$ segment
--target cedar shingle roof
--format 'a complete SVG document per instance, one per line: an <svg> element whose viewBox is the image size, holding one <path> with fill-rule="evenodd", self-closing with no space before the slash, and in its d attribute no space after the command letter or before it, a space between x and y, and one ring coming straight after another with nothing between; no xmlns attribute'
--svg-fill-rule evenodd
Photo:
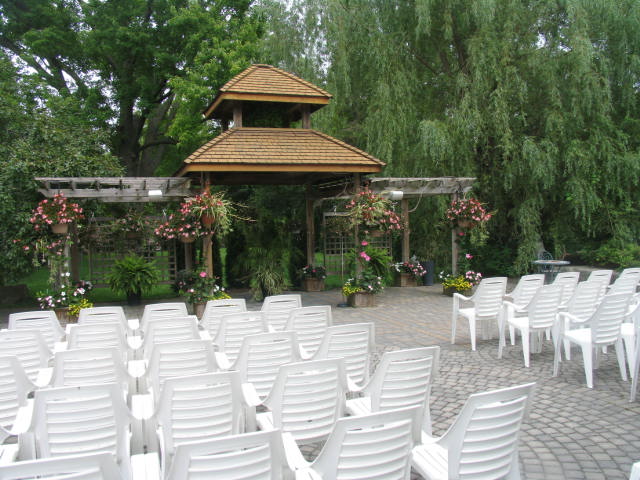
<svg viewBox="0 0 640 480"><path fill-rule="evenodd" d="M309 82L293 74L269 65L256 64L248 68L236 76L224 85L205 112L205 117L209 118L213 116L217 117L226 113L221 111L226 109L223 103L227 101L261 101L291 103L303 103L316 106L315 109L327 104L332 97L329 93Z"/></svg>
<svg viewBox="0 0 640 480"><path fill-rule="evenodd" d="M185 160L181 169L176 175L181 176L191 172L209 171L280 172L380 172L385 164L381 161L363 151L318 131L307 129L275 128L235 128L228 130L199 148Z"/></svg>

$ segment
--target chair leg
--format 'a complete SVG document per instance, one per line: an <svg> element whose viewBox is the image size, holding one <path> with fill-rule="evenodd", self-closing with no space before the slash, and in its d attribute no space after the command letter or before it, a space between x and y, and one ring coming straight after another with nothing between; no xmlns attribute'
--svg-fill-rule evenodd
<svg viewBox="0 0 640 480"><path fill-rule="evenodd" d="M476 320L474 315L471 315L469 319L469 327L472 350L475 351L476 349Z"/></svg>
<svg viewBox="0 0 640 480"><path fill-rule="evenodd" d="M530 365L530 343L531 339L530 336L530 332L528 328L521 329L521 335L523 347L524 364L527 369Z"/></svg>
<svg viewBox="0 0 640 480"><path fill-rule="evenodd" d="M452 317L452 325L451 340L451 344L455 344L456 326L458 314L457 309L454 309Z"/></svg>
<svg viewBox="0 0 640 480"><path fill-rule="evenodd" d="M588 388L593 388L593 351L598 349L590 345L581 345L583 357L584 366L586 381Z"/></svg>
<svg viewBox="0 0 640 480"><path fill-rule="evenodd" d="M627 363L629 367L630 376L633 380L635 374L634 370L635 358L635 342L636 344L635 338L631 337L623 337L623 342L625 350L627 357Z"/></svg>
<svg viewBox="0 0 640 480"><path fill-rule="evenodd" d="M554 356L553 371L552 375L555 377L558 376L561 351L563 343L568 343L567 339L563 341L561 334L559 334L555 345L554 352Z"/></svg>
<svg viewBox="0 0 640 480"><path fill-rule="evenodd" d="M513 346L515 346L515 329L513 326L509 325L510 339L512 347Z"/></svg>
<svg viewBox="0 0 640 480"><path fill-rule="evenodd" d="M571 343L567 340L565 340L563 341L564 345L565 356L566 360L570 360L571 358Z"/></svg>
<svg viewBox="0 0 640 480"><path fill-rule="evenodd" d="M622 380L627 382L628 376L627 378L626 366L623 341L619 338L615 345L616 354L621 374Z"/></svg>
<svg viewBox="0 0 640 480"><path fill-rule="evenodd" d="M499 336L499 337L498 359L502 358L503 349L506 343L505 339L504 324L502 320L500 319L498 320Z"/></svg>

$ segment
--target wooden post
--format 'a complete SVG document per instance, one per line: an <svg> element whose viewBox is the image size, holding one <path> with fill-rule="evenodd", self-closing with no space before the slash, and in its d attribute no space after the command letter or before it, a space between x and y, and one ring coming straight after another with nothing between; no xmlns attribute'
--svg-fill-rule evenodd
<svg viewBox="0 0 640 480"><path fill-rule="evenodd" d="M305 129L310 129L311 127L310 113L310 109L308 104L304 104L303 106L302 104L302 128Z"/></svg>
<svg viewBox="0 0 640 480"><path fill-rule="evenodd" d="M306 198L306 251L307 265L311 265L315 264L315 230L314 213L312 193L310 184L307 183L305 196Z"/></svg>
<svg viewBox="0 0 640 480"><path fill-rule="evenodd" d="M193 252L192 243L185 243L184 245L185 265L185 269L189 271L193 270Z"/></svg>
<svg viewBox="0 0 640 480"><path fill-rule="evenodd" d="M361 246L359 239L359 227L357 224L354 229L354 242L356 255L355 266L356 272L356 276L359 276L362 272L362 266L357 256L358 251ZM354 194L358 192L360 187L360 173L354 173Z"/></svg>
<svg viewBox="0 0 640 480"><path fill-rule="evenodd" d="M402 262L409 262L410 248L410 237L409 216L409 212L408 199L404 197L401 201L402 215L402 220L404 228L403 232L402 247Z"/></svg>
<svg viewBox="0 0 640 480"><path fill-rule="evenodd" d="M242 126L242 108L241 104L236 104L233 109L233 118L234 128L241 128Z"/></svg>
<svg viewBox="0 0 640 480"><path fill-rule="evenodd" d="M452 244L452 258L451 262L452 270L452 274L456 275L458 272L458 261L459 251L457 239L459 230L457 227L453 227L451 232ZM452 194L452 201L458 200L459 197L457 193Z"/></svg>
<svg viewBox="0 0 640 480"><path fill-rule="evenodd" d="M81 280L80 275L80 250L78 247L77 226L74 224L72 228L73 235L74 241L70 251L71 259L71 278L73 282L78 282Z"/></svg>
<svg viewBox="0 0 640 480"><path fill-rule="evenodd" d="M207 274L212 277L214 276L213 257L212 238L212 234L209 234L203 237L203 254L205 261L206 270ZM207 172L203 188L203 192L208 191L210 187L211 182L211 178L210 173ZM235 121L236 110L234 107L234 123ZM241 122L241 111L240 113L240 124Z"/></svg>

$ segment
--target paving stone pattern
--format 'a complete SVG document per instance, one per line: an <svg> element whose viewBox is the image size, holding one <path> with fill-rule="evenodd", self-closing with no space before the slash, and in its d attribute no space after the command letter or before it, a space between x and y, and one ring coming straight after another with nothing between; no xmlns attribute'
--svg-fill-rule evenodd
<svg viewBox="0 0 640 480"><path fill-rule="evenodd" d="M337 306L345 301L338 290L315 293L302 292L303 306L331 304L334 324L371 322L375 324L376 350L372 364L374 369L381 352L405 348L435 345L441 345L440 371L432 386L431 409L434 436L443 434L453 421L469 395L473 393L535 381L537 385L532 409L522 429L520 444L520 459L523 478L535 480L574 479L604 480L627 479L633 462L640 460L640 402L628 403L630 382L622 382L613 349L601 357L599 368L594 375L594 390L586 387L581 352L574 348L571 362L563 361L559 377L552 377L553 350L550 342L545 342L541 353L531 354L531 368L524 368L521 342L506 347L502 359L498 358L497 327L491 340L478 339L476 352L471 351L467 321L459 320L455 346L450 344L452 298L443 295L440 285L430 287L399 288L391 287L377 297L377 306L370 308L344 308ZM306 456L312 457L319 452L320 444L303 449ZM140 316L141 308L127 310L128 317ZM248 310L259 310L260 303L248 301ZM422 478L414 472L412 479Z"/></svg>

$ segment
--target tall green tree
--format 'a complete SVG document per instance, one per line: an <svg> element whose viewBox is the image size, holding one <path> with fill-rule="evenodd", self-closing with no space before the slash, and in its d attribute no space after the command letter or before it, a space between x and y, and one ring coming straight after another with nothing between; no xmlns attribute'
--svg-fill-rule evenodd
<svg viewBox="0 0 640 480"><path fill-rule="evenodd" d="M505 246L513 252L512 261L516 271L526 271L541 241L557 253L580 248L590 242L637 242L640 232L638 182L640 167L637 130L639 117L637 84L640 76L640 4L631 0L536 0L325 0L321 13L329 59L326 88L335 95L333 103L319 118L329 132L370 152L388 163L385 175L410 176L475 176L479 179L474 192L498 212L490 224L491 244Z"/></svg>
<svg viewBox="0 0 640 480"><path fill-rule="evenodd" d="M247 65L260 30L260 20L250 15L250 0L88 0L23 0L0 3L0 46L32 71L58 96L76 98L96 127L108 130L110 151L121 160L129 175L152 175L165 157L185 155L207 138L207 126L201 122L201 112L224 81Z"/></svg>

